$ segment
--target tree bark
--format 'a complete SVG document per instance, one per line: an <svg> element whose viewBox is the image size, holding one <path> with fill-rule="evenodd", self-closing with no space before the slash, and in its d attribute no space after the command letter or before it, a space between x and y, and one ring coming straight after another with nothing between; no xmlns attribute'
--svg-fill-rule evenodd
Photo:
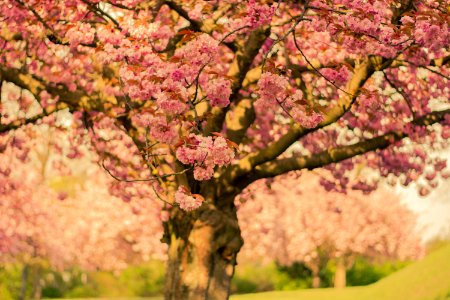
<svg viewBox="0 0 450 300"><path fill-rule="evenodd" d="M36 265L34 269L33 276L33 287L32 291L33 299L37 300L41 299L42 293L42 287L40 282L41 276L41 270L40 266Z"/></svg>
<svg viewBox="0 0 450 300"><path fill-rule="evenodd" d="M312 274L312 288L320 288L321 282L321 281L319 273L319 267L318 267L315 266L311 268Z"/></svg>
<svg viewBox="0 0 450 300"><path fill-rule="evenodd" d="M18 299L20 300L24 300L26 296L26 291L28 278L29 268L27 264L24 264L22 271L21 278L21 287Z"/></svg>
<svg viewBox="0 0 450 300"><path fill-rule="evenodd" d="M165 225L166 229L165 238L169 245L168 261L165 286L165 300L224 300L229 298L230 285L236 263L236 256L243 244L237 220L236 209L233 203L227 208L219 209L212 204L205 204L197 211L187 213L176 209L170 219Z"/></svg>
<svg viewBox="0 0 450 300"><path fill-rule="evenodd" d="M334 278L334 287L337 288L344 288L346 285L346 267L345 262L343 258L338 258L336 266L336 270Z"/></svg>
<svg viewBox="0 0 450 300"><path fill-rule="evenodd" d="M321 281L320 276L316 273L317 274L313 274L312 281L312 288L320 288Z"/></svg>

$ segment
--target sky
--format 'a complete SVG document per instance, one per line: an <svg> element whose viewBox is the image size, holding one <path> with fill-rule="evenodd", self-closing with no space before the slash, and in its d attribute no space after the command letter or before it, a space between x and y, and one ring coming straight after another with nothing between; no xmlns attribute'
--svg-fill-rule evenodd
<svg viewBox="0 0 450 300"><path fill-rule="evenodd" d="M406 205L418 214L418 229L423 230L422 237L424 242L430 241L436 238L445 239L450 239L450 183L447 179L446 186L439 188L426 197L422 197L418 196L417 192L414 188L404 189L400 192L404 197Z"/></svg>
<svg viewBox="0 0 450 300"><path fill-rule="evenodd" d="M418 229L422 231L423 242L431 241L435 238L450 239L450 177L449 179L440 181L438 187L431 192L430 194L424 197L419 196L415 186L411 186L407 188L399 187L398 185L397 189L404 203L412 210L418 214ZM450 148L445 155L449 166L450 163Z"/></svg>

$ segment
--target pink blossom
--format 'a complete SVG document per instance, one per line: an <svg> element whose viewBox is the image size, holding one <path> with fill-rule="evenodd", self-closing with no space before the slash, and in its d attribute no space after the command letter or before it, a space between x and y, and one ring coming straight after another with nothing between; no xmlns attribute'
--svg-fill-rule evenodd
<svg viewBox="0 0 450 300"><path fill-rule="evenodd" d="M165 117L160 116L152 119L152 121L149 126L150 130L150 135L157 141L168 144L172 144L176 141L178 137L178 133L175 121L170 122L169 123Z"/></svg>
<svg viewBox="0 0 450 300"><path fill-rule="evenodd" d="M449 139L450 137L450 128L449 126L445 126L442 128L441 137L444 139Z"/></svg>
<svg viewBox="0 0 450 300"><path fill-rule="evenodd" d="M79 26L77 26L70 28L67 32L65 37L69 40L71 47L75 47L79 44L88 44L92 42L94 38L95 30L96 29L92 28L90 24L86 23L79 23Z"/></svg>
<svg viewBox="0 0 450 300"><path fill-rule="evenodd" d="M228 145L226 140L222 136L216 137L213 141L212 137L207 137L191 134L187 140L185 145L183 145L177 149L176 154L177 159L184 164L195 164L194 171L194 176L196 180L207 180L211 178L214 172L215 165L222 166L230 164L234 156L234 150Z"/></svg>
<svg viewBox="0 0 450 300"><path fill-rule="evenodd" d="M346 66L342 66L337 70L329 68L325 68L320 70L321 74L328 80L338 85L342 85L342 84L346 83L349 77L350 73L347 67Z"/></svg>
<svg viewBox="0 0 450 300"><path fill-rule="evenodd" d="M188 110L188 105L184 102L175 94L174 93L170 94L166 92L160 92L155 95L156 100L157 98L157 103L161 108L163 110L169 114L180 114Z"/></svg>
<svg viewBox="0 0 450 300"><path fill-rule="evenodd" d="M214 173L214 169L210 166L196 166L194 170L194 178L199 181L209 180L213 175Z"/></svg>
<svg viewBox="0 0 450 300"><path fill-rule="evenodd" d="M200 34L200 35L188 43L183 47L177 50L176 56L179 57L193 65L197 65L200 66L204 64L209 62L214 61L218 58L218 41L214 39L208 34Z"/></svg>
<svg viewBox="0 0 450 300"><path fill-rule="evenodd" d="M293 117L295 121L299 123L303 126L307 128L312 128L316 127L319 123L323 121L324 118L323 115L314 111L307 112L304 107L300 106L295 106L292 110L291 112Z"/></svg>
<svg viewBox="0 0 450 300"><path fill-rule="evenodd" d="M286 97L287 93L287 88L289 85L287 78L270 72L266 72L261 75L261 77L258 82L259 93L261 101L270 103L274 103L277 99L282 100Z"/></svg>
<svg viewBox="0 0 450 300"><path fill-rule="evenodd" d="M228 106L230 102L229 99L231 92L231 84L229 80L222 78L218 78L210 81L208 83L206 91L208 99L209 99L212 106L224 107Z"/></svg>
<svg viewBox="0 0 450 300"><path fill-rule="evenodd" d="M230 164L232 159L234 158L234 150L228 145L226 139L220 136L214 140L214 144L211 150L211 155L213 163L213 164L222 166L225 165Z"/></svg>
<svg viewBox="0 0 450 300"><path fill-rule="evenodd" d="M188 192L186 187L182 186L180 186L176 192L175 195L175 202L179 204L180 208L186 211L192 211L197 209L201 206L203 201L198 197L194 197Z"/></svg>
<svg viewBox="0 0 450 300"><path fill-rule="evenodd" d="M446 45L450 42L450 36L449 29L447 23L439 24L434 24L428 20L417 20L414 35L417 42L422 45L433 50L440 48Z"/></svg>
<svg viewBox="0 0 450 300"><path fill-rule="evenodd" d="M273 16L275 12L275 7L266 5L267 4L262 4L256 3L256 0L249 0L247 8L247 22L248 26L253 29L270 24Z"/></svg>

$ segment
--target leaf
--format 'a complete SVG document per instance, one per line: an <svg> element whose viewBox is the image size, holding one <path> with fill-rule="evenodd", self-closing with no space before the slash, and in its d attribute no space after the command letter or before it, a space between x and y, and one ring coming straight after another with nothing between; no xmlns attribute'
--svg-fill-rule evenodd
<svg viewBox="0 0 450 300"><path fill-rule="evenodd" d="M169 61L173 63L177 63L181 61L181 57L177 56L172 56L174 57L171 57Z"/></svg>
<svg viewBox="0 0 450 300"><path fill-rule="evenodd" d="M195 34L195 32L191 30L187 29L183 29L176 33L176 35L191 35Z"/></svg>
<svg viewBox="0 0 450 300"><path fill-rule="evenodd" d="M203 203L205 200L205 199L202 195L198 194L192 194L191 196L202 201Z"/></svg>
<svg viewBox="0 0 450 300"><path fill-rule="evenodd" d="M228 139L226 139L227 144L228 146L233 148L237 151L239 151L239 147L238 144L237 144L234 142Z"/></svg>
<svg viewBox="0 0 450 300"><path fill-rule="evenodd" d="M196 35L184 35L182 39L181 38L181 42L188 42L194 39Z"/></svg>
<svg viewBox="0 0 450 300"><path fill-rule="evenodd" d="M354 68L351 64L347 62L343 62L343 65L347 67L350 71L350 72L354 73Z"/></svg>
<svg viewBox="0 0 450 300"><path fill-rule="evenodd" d="M224 137L223 134L222 134L218 132L211 132L211 134L217 137Z"/></svg>
<svg viewBox="0 0 450 300"><path fill-rule="evenodd" d="M182 146L186 143L186 137L181 137L183 138L180 138L178 142L175 144L174 145L174 149L177 149Z"/></svg>

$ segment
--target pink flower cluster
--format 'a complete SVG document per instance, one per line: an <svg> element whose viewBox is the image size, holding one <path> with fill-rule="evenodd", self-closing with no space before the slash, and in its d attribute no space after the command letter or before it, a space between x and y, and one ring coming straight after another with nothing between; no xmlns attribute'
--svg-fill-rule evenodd
<svg viewBox="0 0 450 300"><path fill-rule="evenodd" d="M71 47L75 47L80 44L88 44L92 42L94 38L95 33L95 29L90 26L89 24L85 23L79 23L79 25L77 26L72 27L69 29L67 31L65 38L68 39L69 43Z"/></svg>
<svg viewBox="0 0 450 300"><path fill-rule="evenodd" d="M166 117L161 115L154 115L150 113L145 113L135 116L133 119L133 123L141 127L148 128L150 136L160 143L171 144L175 143L178 139L177 120L170 120Z"/></svg>
<svg viewBox="0 0 450 300"><path fill-rule="evenodd" d="M155 96L156 100L157 98L157 103L162 110L168 114L177 115L184 113L188 110L188 105L184 102L188 99L188 95L185 89L180 85L179 89L175 90L169 90L158 92Z"/></svg>
<svg viewBox="0 0 450 300"><path fill-rule="evenodd" d="M247 25L253 29L270 24L275 11L275 7L257 3L255 0L248 1L247 14Z"/></svg>
<svg viewBox="0 0 450 300"><path fill-rule="evenodd" d="M203 202L202 198L200 197L195 197L189 192L185 186L180 186L176 192L175 195L175 201L178 205L179 203L180 208L186 211L191 211L195 210L201 206Z"/></svg>
<svg viewBox="0 0 450 300"><path fill-rule="evenodd" d="M219 57L219 42L207 34L186 33L191 40L177 50L170 61L165 60L155 53L151 53L152 49L136 49L131 45L121 45L125 49L115 58L120 60L126 59L127 63L120 68L120 77L124 83L124 90L131 98L143 100L155 99L159 108L169 115L181 115L189 109L187 102L194 89L189 89L198 77L201 87L211 102L212 106L224 107L228 105L231 92L231 83L227 78L218 77L217 71L212 75L205 71L199 77L199 73L206 65L218 63ZM114 56L115 49L111 49L111 56Z"/></svg>
<svg viewBox="0 0 450 300"><path fill-rule="evenodd" d="M214 139L211 137L204 137L199 135L191 134L182 146L177 149L176 154L177 159L184 164L195 164L194 173L194 178L200 181L209 179L214 175L214 166L223 166L231 163L231 162L234 157L234 151L228 144L225 138L219 136Z"/></svg>
<svg viewBox="0 0 450 300"><path fill-rule="evenodd" d="M414 36L419 45L421 45L435 51L443 47L444 47L450 43L450 35L448 25L447 23L439 24L440 23L435 23L430 20L417 20L415 27Z"/></svg>
<svg viewBox="0 0 450 300"><path fill-rule="evenodd" d="M122 27L122 34L128 34L134 38L139 39L144 39L150 36L151 36L162 27L161 24L157 23L150 23L144 22L143 23L141 19L128 19L121 25ZM141 18L145 18L144 14L142 14Z"/></svg>
<svg viewBox="0 0 450 300"><path fill-rule="evenodd" d="M291 94L292 92L288 90L289 84L287 78L281 76L270 72L267 72L262 74L258 83L260 99L259 99L269 107L277 106L282 107L284 111L289 110L289 115L297 122L307 128L312 128L318 125L323 120L323 116L306 106L304 100L302 102L303 94L300 90L296 90Z"/></svg>
<svg viewBox="0 0 450 300"><path fill-rule="evenodd" d="M266 72L261 75L260 81L259 79L258 83L260 100L264 102L273 103L276 97L278 99L283 99L288 95L286 90L289 85L288 80L284 77L270 72Z"/></svg>
<svg viewBox="0 0 450 300"><path fill-rule="evenodd" d="M349 77L350 73L347 67L346 66L342 66L337 70L329 68L327 68L321 69L320 73L328 80L332 82L337 85L341 85L346 83Z"/></svg>
<svg viewBox="0 0 450 300"><path fill-rule="evenodd" d="M231 92L231 84L229 80L222 78L218 78L212 80L208 82L208 86L206 87L206 91L208 99L209 99L212 106L224 107L228 106L230 102L229 99Z"/></svg>
<svg viewBox="0 0 450 300"><path fill-rule="evenodd" d="M207 34L201 34L181 48L176 51L176 57L181 58L187 62L191 65L195 65L199 66L209 62L217 59L219 55L219 42Z"/></svg>
<svg viewBox="0 0 450 300"><path fill-rule="evenodd" d="M125 90L131 98L146 100L152 97L156 99L156 102L160 108L168 114L175 115L184 113L188 108L186 102L189 96L188 92L181 80L184 79L184 74L180 71L176 72L178 65L165 63L158 57L154 55L145 55L146 63L146 68L142 69L131 66L124 65L120 70L121 79L126 83Z"/></svg>
<svg viewBox="0 0 450 300"><path fill-rule="evenodd" d="M313 128L315 127L324 120L324 118L321 114L314 111L307 111L302 107L297 106L293 108L292 113L294 120L301 124L304 127L309 128Z"/></svg>

